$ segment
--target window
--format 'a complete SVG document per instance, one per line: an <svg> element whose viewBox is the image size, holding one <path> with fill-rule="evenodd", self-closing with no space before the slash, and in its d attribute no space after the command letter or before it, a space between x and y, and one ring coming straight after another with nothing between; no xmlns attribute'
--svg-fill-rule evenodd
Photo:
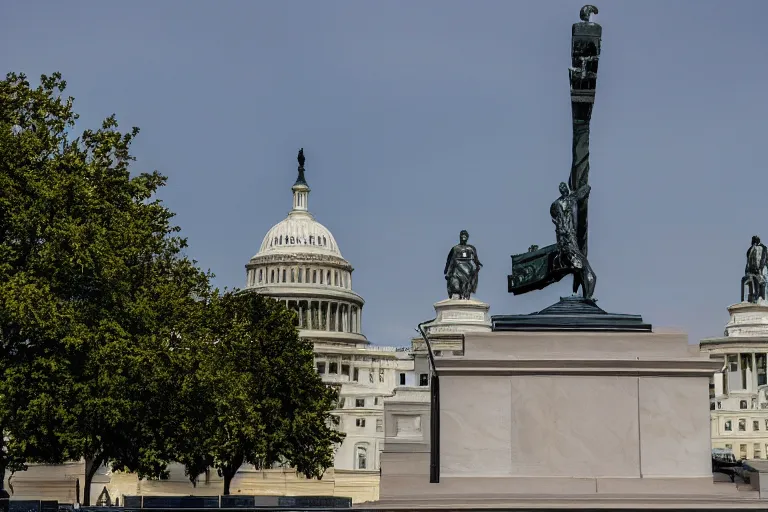
<svg viewBox="0 0 768 512"><path fill-rule="evenodd" d="M379 419L381 418L377 419L376 420L376 431L378 432L382 432L384 431L383 424L383 419Z"/></svg>
<svg viewBox="0 0 768 512"><path fill-rule="evenodd" d="M405 386L406 382L406 374L404 373L400 373L399 376L399 383L401 386Z"/></svg>
<svg viewBox="0 0 768 512"><path fill-rule="evenodd" d="M354 368L353 371L353 379L355 382L359 381L359 370L358 368Z"/></svg>
<svg viewBox="0 0 768 512"><path fill-rule="evenodd" d="M366 447L362 446L358 446L356 450L356 465L357 469L361 469L362 470L367 469L367 451Z"/></svg>
<svg viewBox="0 0 768 512"><path fill-rule="evenodd" d="M424 373L423 373L419 375L419 386L428 386L429 384L428 374Z"/></svg>
<svg viewBox="0 0 768 512"><path fill-rule="evenodd" d="M365 418L357 418L356 421L356 426L362 428L366 427L365 426Z"/></svg>
<svg viewBox="0 0 768 512"><path fill-rule="evenodd" d="M275 274L274 270L275 269L271 270L271 277L270 282L274 283L275 278Z"/></svg>
<svg viewBox="0 0 768 512"><path fill-rule="evenodd" d="M303 282L303 269L301 268L299 268L298 273L298 282L301 283Z"/></svg>
<svg viewBox="0 0 768 512"><path fill-rule="evenodd" d="M717 409L721 409L722 405L720 401L717 401Z"/></svg>
<svg viewBox="0 0 768 512"><path fill-rule="evenodd" d="M753 420L753 431L759 431L759 421L757 420Z"/></svg>
<svg viewBox="0 0 768 512"><path fill-rule="evenodd" d="M738 370L738 357L735 355L728 355L727 358L728 371L731 372L737 372Z"/></svg>
<svg viewBox="0 0 768 512"><path fill-rule="evenodd" d="M752 372L752 359L751 354L741 354L741 383L742 389L747 389L747 375Z"/></svg>
<svg viewBox="0 0 768 512"><path fill-rule="evenodd" d="M374 383L373 371L372 369L369 373L369 381L370 383Z"/></svg>
<svg viewBox="0 0 768 512"><path fill-rule="evenodd" d="M738 426L738 430L742 432L745 431L746 431L746 420L744 419L739 419Z"/></svg>
<svg viewBox="0 0 768 512"><path fill-rule="evenodd" d="M359 408L364 407L365 407L365 399L363 398L357 398L355 401L355 407Z"/></svg>
<svg viewBox="0 0 768 512"><path fill-rule="evenodd" d="M758 459L762 458L761 457L761 447L760 443L754 443L753 448L753 458Z"/></svg>
<svg viewBox="0 0 768 512"><path fill-rule="evenodd" d="M329 364L329 373L332 374L338 374L338 363L336 362L332 362L330 363Z"/></svg>
<svg viewBox="0 0 768 512"><path fill-rule="evenodd" d="M344 408L345 402L345 397L339 397L338 402L338 407L339 409Z"/></svg>
<svg viewBox="0 0 768 512"><path fill-rule="evenodd" d="M320 284L323 284L324 283L323 278L323 273L321 269L320 274Z"/></svg>
<svg viewBox="0 0 768 512"><path fill-rule="evenodd" d="M342 364L342 375L350 376L350 365L348 364Z"/></svg>
<svg viewBox="0 0 768 512"><path fill-rule="evenodd" d="M715 404L716 403L712 402L710 404L710 410L715 410Z"/></svg>
<svg viewBox="0 0 768 512"><path fill-rule="evenodd" d="M726 420L724 424L724 431L732 431L732 424L731 420Z"/></svg>
<svg viewBox="0 0 768 512"><path fill-rule="evenodd" d="M312 275L312 283L317 283L317 271L315 270L313 270Z"/></svg>
<svg viewBox="0 0 768 512"><path fill-rule="evenodd" d="M740 409L747 409L747 401L745 400L741 400L740 403Z"/></svg>
<svg viewBox="0 0 768 512"><path fill-rule="evenodd" d="M293 269L291 269L290 274L290 279L292 283L295 282L295 270Z"/></svg>
<svg viewBox="0 0 768 512"><path fill-rule="evenodd" d="M326 283L327 285L331 285L331 274L329 269L326 273Z"/></svg>
<svg viewBox="0 0 768 512"><path fill-rule="evenodd" d="M259 282L260 284L263 280L263 269L260 269L259 272Z"/></svg>
<svg viewBox="0 0 768 512"><path fill-rule="evenodd" d="M317 370L319 374L325 374L326 366L325 362L317 362L316 364Z"/></svg>
<svg viewBox="0 0 768 512"><path fill-rule="evenodd" d="M384 375L384 369L379 369L379 382L381 383L385 382Z"/></svg>
<svg viewBox="0 0 768 512"><path fill-rule="evenodd" d="M380 397L376 396L378 397L374 397L374 405L379 405L380 403Z"/></svg>
<svg viewBox="0 0 768 512"><path fill-rule="evenodd" d="M740 444L739 447L739 458L743 460L747 458L747 445L745 444Z"/></svg>
<svg viewBox="0 0 768 512"><path fill-rule="evenodd" d="M732 444L726 444L725 447L727 449L732 450Z"/></svg>
<svg viewBox="0 0 768 512"><path fill-rule="evenodd" d="M284 268L282 271L282 282L287 282L286 279L286 271Z"/></svg>

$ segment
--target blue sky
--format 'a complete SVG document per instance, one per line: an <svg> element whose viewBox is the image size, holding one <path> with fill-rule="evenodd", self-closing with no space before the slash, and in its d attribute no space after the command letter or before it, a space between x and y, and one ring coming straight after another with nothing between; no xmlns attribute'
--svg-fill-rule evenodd
<svg viewBox="0 0 768 512"><path fill-rule="evenodd" d="M569 171L571 135L568 78L570 31L583 1L524 2L495 0L349 1L227 1L167 0L160 2L33 1L5 3L0 11L0 61L6 70L22 71L32 77L61 70L81 116L80 128L96 126L114 112L124 129L138 125L142 130L134 148L137 171L156 169L170 177L162 195L190 243L189 254L215 273L219 287L243 287L246 262L258 249L265 232L290 210L298 147L305 147L311 212L334 233L344 256L355 266L354 289L366 299L363 329L374 344L407 345L417 323L433 316L432 303L445 298L444 259L462 229L467 229L483 263L477 298L490 303L492 314L534 312L570 294L570 280L517 298L505 292L511 254L555 241L548 208ZM739 284L752 234L768 239L767 68L766 1L645 0L599 3L603 48L592 128L590 224L590 259L598 278L597 303L607 311L641 314L655 326L684 329L693 340L722 334L729 305L739 301Z"/></svg>

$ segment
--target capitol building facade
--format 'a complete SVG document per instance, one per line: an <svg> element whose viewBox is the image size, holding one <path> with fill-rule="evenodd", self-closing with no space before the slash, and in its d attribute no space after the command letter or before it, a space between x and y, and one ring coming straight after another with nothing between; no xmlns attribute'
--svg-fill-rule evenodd
<svg viewBox="0 0 768 512"><path fill-rule="evenodd" d="M302 160L297 180L291 188L293 196L292 208L287 217L271 228L265 236L259 250L246 265L247 289L284 302L296 315L300 336L313 341L315 349L316 368L326 384L338 387L340 398L334 416L337 427L347 435L335 453L334 473L359 472L359 478L368 473L378 478L379 459L384 439L384 398L392 395L396 386L411 385L414 380L414 362L408 347L400 348L371 345L363 333L363 298L352 290L353 267L343 256L333 234L309 212L310 189L305 179Z"/></svg>

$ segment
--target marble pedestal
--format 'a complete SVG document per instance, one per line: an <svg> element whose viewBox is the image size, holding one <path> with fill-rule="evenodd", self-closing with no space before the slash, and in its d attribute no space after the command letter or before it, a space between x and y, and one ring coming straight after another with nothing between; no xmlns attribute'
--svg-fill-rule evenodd
<svg viewBox="0 0 768 512"><path fill-rule="evenodd" d="M724 336L729 337L741 337L764 336L768 333L768 303L761 299L758 303L754 303L744 302L735 304L728 307L730 318L725 328Z"/></svg>
<svg viewBox="0 0 768 512"><path fill-rule="evenodd" d="M436 315L435 320L424 327L428 335L445 334L460 334L474 332L491 332L491 320L489 314L490 306L486 303L472 299L447 299L434 304Z"/></svg>
<svg viewBox="0 0 768 512"><path fill-rule="evenodd" d="M640 333L482 332L465 334L464 356L438 358L436 364L440 377L440 483L429 483L429 454L424 451L382 454L381 505L412 500L458 500L482 497L495 502L539 494L544 497L642 495L647 497L681 495L712 496L737 492L735 486L723 487L712 483L708 389L710 376L723 365L721 360L712 360L689 347L686 334L669 332Z"/></svg>

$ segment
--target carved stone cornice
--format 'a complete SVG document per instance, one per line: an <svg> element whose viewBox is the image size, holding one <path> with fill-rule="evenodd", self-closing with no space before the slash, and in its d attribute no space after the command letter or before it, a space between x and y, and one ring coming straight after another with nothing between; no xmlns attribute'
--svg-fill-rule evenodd
<svg viewBox="0 0 768 512"><path fill-rule="evenodd" d="M275 264L288 264L292 265L299 264L318 264L333 267L352 272L354 269L349 262L342 258L325 254L301 253L300 252L287 254L283 253L277 254L270 254L254 256L245 267L249 269L262 265Z"/></svg>

